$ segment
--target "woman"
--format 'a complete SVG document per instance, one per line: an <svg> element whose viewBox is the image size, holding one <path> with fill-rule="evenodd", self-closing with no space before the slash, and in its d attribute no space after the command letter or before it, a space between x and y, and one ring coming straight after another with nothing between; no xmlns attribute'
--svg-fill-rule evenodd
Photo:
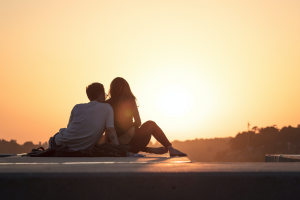
<svg viewBox="0 0 300 200"><path fill-rule="evenodd" d="M169 152L170 156L186 156L186 154L174 149L164 133L156 123L152 121L148 121L142 124L137 107L136 98L131 91L130 87L127 81L120 77L116 77L111 83L109 93L110 98L106 102L112 106L114 113L114 123L119 142L121 144L130 145L131 147L130 152L137 153L140 151L151 153L162 154ZM148 143L150 142L151 136L155 136L153 137L165 147L154 148L147 147Z"/></svg>

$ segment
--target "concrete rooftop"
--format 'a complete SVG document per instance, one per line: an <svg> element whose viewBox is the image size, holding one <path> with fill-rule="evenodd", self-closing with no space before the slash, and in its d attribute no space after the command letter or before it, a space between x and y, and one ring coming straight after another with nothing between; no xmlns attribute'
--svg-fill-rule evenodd
<svg viewBox="0 0 300 200"><path fill-rule="evenodd" d="M40 157L36 158L15 156L0 158L0 173L47 173L51 172L60 173L76 172L85 173L197 173L230 172L238 173L239 172L285 172L283 173L291 172L300 173L300 163L279 163L281 164L256 162L248 163L213 163L209 162L205 163L197 162L193 163L186 157L156 157L152 155L151 157L120 157L118 158L112 157Z"/></svg>
<svg viewBox="0 0 300 200"><path fill-rule="evenodd" d="M0 158L0 199L38 199L42 198L47 199L95 199L101 196L105 199L156 199L222 199L293 199L300 194L299 190L300 182L300 163L199 163L192 163L185 157L158 157L154 155L148 155L144 158L130 157L114 158L110 157L76 158L65 157L49 158L37 158L14 156Z"/></svg>

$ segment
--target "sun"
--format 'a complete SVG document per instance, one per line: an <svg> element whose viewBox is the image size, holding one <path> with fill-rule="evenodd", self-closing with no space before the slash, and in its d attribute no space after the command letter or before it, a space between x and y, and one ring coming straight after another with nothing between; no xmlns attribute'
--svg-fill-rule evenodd
<svg viewBox="0 0 300 200"><path fill-rule="evenodd" d="M193 102L193 101L189 92L183 87L179 85L174 85L170 86L166 86L160 90L156 99L156 105L158 109L161 114L166 115L170 117L181 117L187 114L191 109Z"/></svg>

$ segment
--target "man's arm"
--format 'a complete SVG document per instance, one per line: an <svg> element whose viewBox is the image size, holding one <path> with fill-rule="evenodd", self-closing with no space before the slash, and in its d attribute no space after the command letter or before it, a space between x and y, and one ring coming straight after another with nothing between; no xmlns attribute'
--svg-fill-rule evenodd
<svg viewBox="0 0 300 200"><path fill-rule="evenodd" d="M109 127L105 129L107 130L105 131L107 135L106 137L108 137L112 143L112 144L119 145L119 143L115 129L113 127Z"/></svg>
<svg viewBox="0 0 300 200"><path fill-rule="evenodd" d="M113 144L119 145L118 137L117 136L114 126L114 115L112 107L108 104L109 107L108 108L107 116L106 120L106 124L105 128L106 127L105 131L106 139L108 138L111 142Z"/></svg>

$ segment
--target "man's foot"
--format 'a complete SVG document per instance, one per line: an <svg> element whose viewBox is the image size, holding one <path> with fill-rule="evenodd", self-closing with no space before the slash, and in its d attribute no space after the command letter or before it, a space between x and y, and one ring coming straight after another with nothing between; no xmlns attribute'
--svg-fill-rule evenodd
<svg viewBox="0 0 300 200"><path fill-rule="evenodd" d="M164 154L168 152L168 151L169 150L164 147L156 147L158 148L150 147L146 147L145 150L145 152L157 154Z"/></svg>
<svg viewBox="0 0 300 200"><path fill-rule="evenodd" d="M188 155L176 149L171 146L169 146L168 149L169 149L169 153L171 157L174 156L186 156Z"/></svg>

